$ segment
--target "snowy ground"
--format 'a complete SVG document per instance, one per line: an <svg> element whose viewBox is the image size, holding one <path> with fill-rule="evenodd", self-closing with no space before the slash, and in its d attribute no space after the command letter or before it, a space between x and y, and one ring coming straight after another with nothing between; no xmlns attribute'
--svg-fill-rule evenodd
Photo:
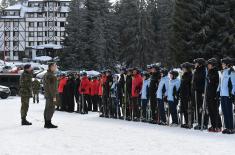
<svg viewBox="0 0 235 155"><path fill-rule="evenodd" d="M29 114L28 119L34 124L29 127L22 127L20 124L20 117L19 113L20 105L20 97L11 97L6 100L0 100L0 155L63 155L67 154L74 155L94 155L105 154L109 155L116 154L114 155L149 154L154 155L158 154L171 155L184 154L213 155L217 154L230 155L235 153L235 135L224 135L169 127L165 127L137 122L128 122L120 120L116 120L103 118L99 118L97 113L91 113L88 115L81 115L74 113L69 113L57 112L55 113L53 122L59 126L59 128L50 130L43 128L43 117L44 101L42 95L40 104L30 104Z"/></svg>

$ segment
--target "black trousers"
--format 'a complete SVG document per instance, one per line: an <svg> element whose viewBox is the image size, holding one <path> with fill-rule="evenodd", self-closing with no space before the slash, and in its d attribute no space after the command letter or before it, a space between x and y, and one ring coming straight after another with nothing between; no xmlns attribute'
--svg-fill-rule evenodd
<svg viewBox="0 0 235 155"><path fill-rule="evenodd" d="M67 107L66 103L68 102L65 101L65 97L64 93L59 93L60 100L61 104L61 110L65 111L66 109L67 111Z"/></svg>
<svg viewBox="0 0 235 155"><path fill-rule="evenodd" d="M155 105L157 105L156 101L156 97L154 96L151 97L150 95L150 102L151 106L152 118L153 121L157 121L157 117L156 114L157 116L156 109L157 111L157 106Z"/></svg>
<svg viewBox="0 0 235 155"><path fill-rule="evenodd" d="M215 98L217 97L210 96L212 97L208 96L207 98L207 102L209 115L211 122L212 127L215 128L220 128L222 127L221 118L219 112L219 101Z"/></svg>
<svg viewBox="0 0 235 155"><path fill-rule="evenodd" d="M87 95L87 101L88 107L88 111L92 111L92 97L89 95Z"/></svg>
<svg viewBox="0 0 235 155"><path fill-rule="evenodd" d="M81 112L88 113L88 105L89 95L85 94L82 94L81 97L81 101L80 99L81 105Z"/></svg>
<svg viewBox="0 0 235 155"><path fill-rule="evenodd" d="M132 102L131 109L133 114L133 118L139 118L140 117L139 104L139 98L137 97L132 97Z"/></svg>
<svg viewBox="0 0 235 155"><path fill-rule="evenodd" d="M93 109L92 111L98 112L97 111L98 104L99 100L99 96L97 95L93 95L95 96L91 96L91 102Z"/></svg>
<svg viewBox="0 0 235 155"><path fill-rule="evenodd" d="M201 125L202 112L203 100L203 93L199 92L197 92L197 104L198 118L198 125L202 126ZM208 126L209 117L206 111L204 118L204 126Z"/></svg>

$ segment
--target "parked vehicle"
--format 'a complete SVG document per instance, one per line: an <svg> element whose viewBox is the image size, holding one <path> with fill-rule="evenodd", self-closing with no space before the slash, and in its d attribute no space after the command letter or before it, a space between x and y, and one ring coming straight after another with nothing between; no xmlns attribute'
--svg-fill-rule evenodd
<svg viewBox="0 0 235 155"><path fill-rule="evenodd" d="M5 86L0 85L0 98L4 99L8 98L9 95L10 97L11 92L9 88Z"/></svg>
<svg viewBox="0 0 235 155"><path fill-rule="evenodd" d="M16 74L4 73L0 73L0 85L2 85L8 87L9 87L12 96L16 96L17 95L19 90L19 86L20 74Z"/></svg>
<svg viewBox="0 0 235 155"><path fill-rule="evenodd" d="M5 65L3 68L2 66L1 73L18 73L19 70L21 70L17 67L13 65Z"/></svg>

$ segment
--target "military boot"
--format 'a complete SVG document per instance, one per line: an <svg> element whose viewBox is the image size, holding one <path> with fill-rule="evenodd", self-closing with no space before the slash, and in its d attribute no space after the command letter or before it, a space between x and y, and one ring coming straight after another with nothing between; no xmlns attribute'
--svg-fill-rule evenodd
<svg viewBox="0 0 235 155"><path fill-rule="evenodd" d="M27 125L28 126L33 124L29 122L24 118L22 118L22 125Z"/></svg>
<svg viewBox="0 0 235 155"><path fill-rule="evenodd" d="M58 126L52 124L51 121L45 121L44 129L45 128L49 129L52 128L58 128Z"/></svg>

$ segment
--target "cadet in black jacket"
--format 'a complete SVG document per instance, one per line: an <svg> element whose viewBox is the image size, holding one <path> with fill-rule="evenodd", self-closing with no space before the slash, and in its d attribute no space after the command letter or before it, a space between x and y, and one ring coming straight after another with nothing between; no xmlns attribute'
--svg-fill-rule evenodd
<svg viewBox="0 0 235 155"><path fill-rule="evenodd" d="M197 98L196 105L197 103L197 107L198 125L193 128L196 130L200 130L201 128L201 117L202 111L203 99L205 88L206 70L205 63L207 62L203 59L205 58L198 58L194 60L195 65L195 69L193 81L193 88L195 92L196 95L194 96ZM208 123L208 116L209 115L205 114L204 123L203 129L207 129Z"/></svg>
<svg viewBox="0 0 235 155"><path fill-rule="evenodd" d="M190 62L186 62L182 64L181 67L183 70L183 74L181 80L181 84L180 89L181 87L180 94L181 104L180 108L181 114L182 115L184 116L185 124L182 124L181 127L184 128L192 128L192 124L193 116L191 100L192 92L192 70L193 64L189 63ZM189 119L191 119L191 123L189 123ZM187 117L190 115L192 117Z"/></svg>
<svg viewBox="0 0 235 155"><path fill-rule="evenodd" d="M106 73L106 80L104 84L103 94L104 98L104 115L106 118L109 117L111 104L111 96L110 92L113 81L112 74L111 75L111 70L107 70Z"/></svg>
<svg viewBox="0 0 235 155"><path fill-rule="evenodd" d="M156 97L156 93L158 86L159 83L161 78L160 72L160 68L157 64L153 64L151 67L151 75L150 80L149 93L151 109L152 114L152 118L150 123L156 124L158 123L157 112L157 106Z"/></svg>
<svg viewBox="0 0 235 155"><path fill-rule="evenodd" d="M131 106L130 108L131 104L131 98L132 82L132 75L133 69L131 68L129 68L127 72L126 81L126 88L125 92L127 93L125 93L126 99L126 104L125 102L126 106L126 119L130 121L131 120L130 115L131 117Z"/></svg>
<svg viewBox="0 0 235 155"><path fill-rule="evenodd" d="M218 64L217 60L214 58L212 58L208 60L208 67L207 84L207 94L206 92L207 98L206 96L207 102L209 115L211 122L211 127L207 130L210 132L221 132L222 122L221 124L221 119L219 113L219 101L217 95L217 90L219 83L219 78L218 67L217 69Z"/></svg>

